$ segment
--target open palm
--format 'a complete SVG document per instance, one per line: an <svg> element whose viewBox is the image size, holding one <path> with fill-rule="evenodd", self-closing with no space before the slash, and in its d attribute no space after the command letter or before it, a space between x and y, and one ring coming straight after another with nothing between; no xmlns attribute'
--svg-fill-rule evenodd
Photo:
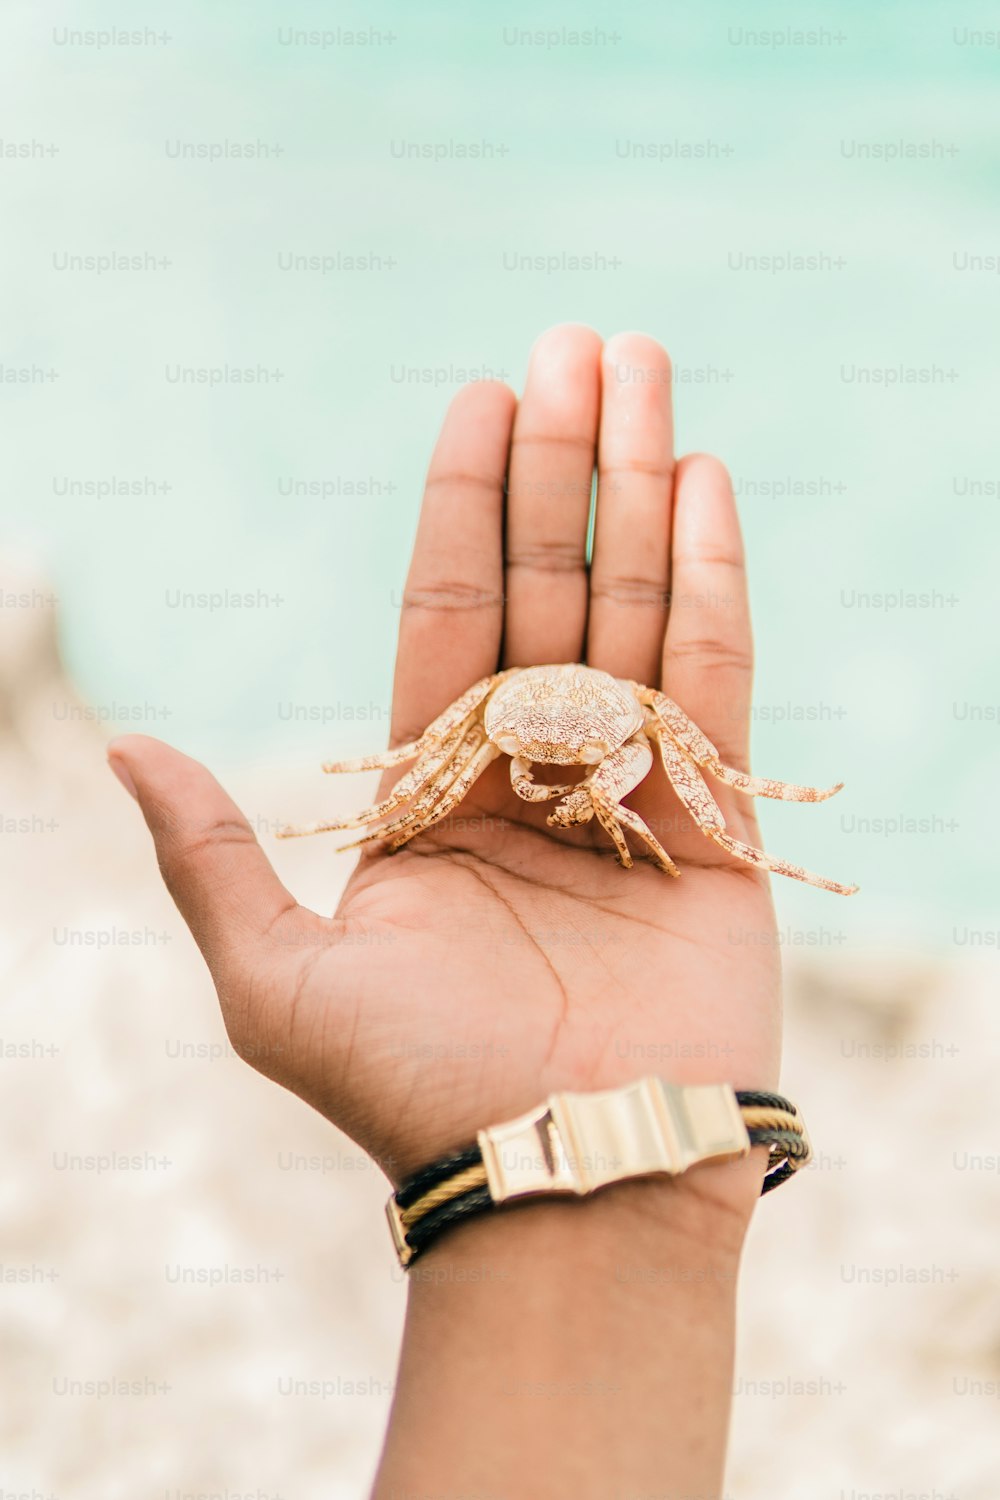
<svg viewBox="0 0 1000 1500"><path fill-rule="evenodd" d="M453 816L391 856L378 846L363 855L332 919L302 908L280 883L242 815L206 770L158 741L131 735L114 743L111 763L130 778L155 839L162 873L212 969L232 1042L250 1061L312 1103L381 1162L393 1182L488 1125L521 1113L556 1088L604 1088L653 1072L681 1082L729 1080L739 1087L767 1088L777 1082L780 1050L779 973L767 875L730 857L697 830L657 766L630 799L682 870L674 881L643 856L624 871L601 828L550 829L542 807L513 796L504 759L491 767ZM752 644L741 539L729 477L717 460L700 454L674 462L669 362L662 348L642 335L619 335L604 346L591 330L568 325L545 334L534 350L522 400L494 382L466 387L448 411L431 465L403 607L394 697L393 743L413 738L464 689L499 667L579 661L663 689L684 708L732 765L747 769ZM752 844L760 841L748 797L716 787L731 832ZM594 467L599 483L591 562L586 557Z"/></svg>

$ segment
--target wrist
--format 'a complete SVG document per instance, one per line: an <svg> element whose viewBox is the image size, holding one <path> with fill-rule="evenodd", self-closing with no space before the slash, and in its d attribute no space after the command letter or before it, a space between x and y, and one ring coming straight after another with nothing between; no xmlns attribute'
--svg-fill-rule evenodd
<svg viewBox="0 0 1000 1500"><path fill-rule="evenodd" d="M646 1196L646 1201L669 1205L671 1233L703 1235L739 1250L756 1198L788 1178L809 1156L808 1138L795 1106L778 1094L749 1091L737 1093L728 1085L675 1086L648 1076L617 1090L555 1094L527 1113L479 1132L476 1141L427 1165L406 1181L387 1203L387 1215L401 1265L409 1266L442 1236L480 1216L553 1196L606 1197L608 1188L637 1179L667 1176L676 1186ZM754 1145L768 1147L771 1170L762 1184L767 1158L750 1154Z"/></svg>
<svg viewBox="0 0 1000 1500"><path fill-rule="evenodd" d="M616 1183L583 1198L559 1196L522 1200L456 1225L434 1243L413 1263L406 1274L413 1288L527 1280L539 1285L551 1275L556 1280L572 1266L575 1279L586 1266L609 1284L667 1279L672 1267L687 1283L733 1282L766 1165L767 1151L758 1147L740 1161L700 1166L677 1178L645 1177Z"/></svg>

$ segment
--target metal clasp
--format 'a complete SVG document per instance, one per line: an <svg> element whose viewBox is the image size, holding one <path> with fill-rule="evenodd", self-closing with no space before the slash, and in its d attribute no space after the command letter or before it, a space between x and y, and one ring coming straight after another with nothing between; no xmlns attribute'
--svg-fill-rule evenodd
<svg viewBox="0 0 1000 1500"><path fill-rule="evenodd" d="M734 1159L749 1153L749 1136L730 1084L679 1086L651 1076L617 1089L594 1093L555 1093L543 1105L512 1121L480 1131L478 1137L491 1197L497 1203L535 1194L570 1193L582 1195L608 1184L648 1173L680 1174L696 1163Z"/></svg>

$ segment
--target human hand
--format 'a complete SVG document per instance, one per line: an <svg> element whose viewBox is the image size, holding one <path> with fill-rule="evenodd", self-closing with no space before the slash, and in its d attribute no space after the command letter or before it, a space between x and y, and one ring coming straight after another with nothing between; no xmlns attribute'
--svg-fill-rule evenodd
<svg viewBox="0 0 1000 1500"><path fill-rule="evenodd" d="M110 747L111 766L129 777L154 838L163 876L211 968L233 1046L263 1071L301 1095L381 1162L393 1181L561 1088L594 1090L654 1072L679 1082L726 1081L763 1090L777 1084L780 1051L779 959L767 876L708 842L681 806L658 766L630 799L682 870L674 881L644 857L624 872L601 828L555 829L511 792L506 759L491 766L453 816L391 856L377 846L362 856L332 918L302 908L281 884L242 814L206 769L156 740L126 735ZM569 325L551 330L535 346L522 400L498 383L470 385L452 401L433 456L402 610L391 742L410 740L473 682L502 666L578 661L664 689L740 770L748 767L751 637L742 543L730 481L717 459L696 454L674 462L669 360L661 347L642 335L620 335L604 346L591 330ZM750 1210L763 1162L754 1173L709 1169L690 1174L694 1192ZM754 845L760 836L748 797L713 786L732 834ZM592 473L599 475L592 563L585 562Z"/></svg>

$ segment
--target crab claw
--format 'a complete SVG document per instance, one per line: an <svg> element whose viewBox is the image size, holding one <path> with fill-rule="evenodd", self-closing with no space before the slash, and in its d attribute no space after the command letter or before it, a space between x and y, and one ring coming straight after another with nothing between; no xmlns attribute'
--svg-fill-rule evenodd
<svg viewBox="0 0 1000 1500"><path fill-rule="evenodd" d="M594 811L593 803L589 791L584 787L580 787L561 799L554 810L549 814L546 821L549 825L567 828L586 823L593 817Z"/></svg>

